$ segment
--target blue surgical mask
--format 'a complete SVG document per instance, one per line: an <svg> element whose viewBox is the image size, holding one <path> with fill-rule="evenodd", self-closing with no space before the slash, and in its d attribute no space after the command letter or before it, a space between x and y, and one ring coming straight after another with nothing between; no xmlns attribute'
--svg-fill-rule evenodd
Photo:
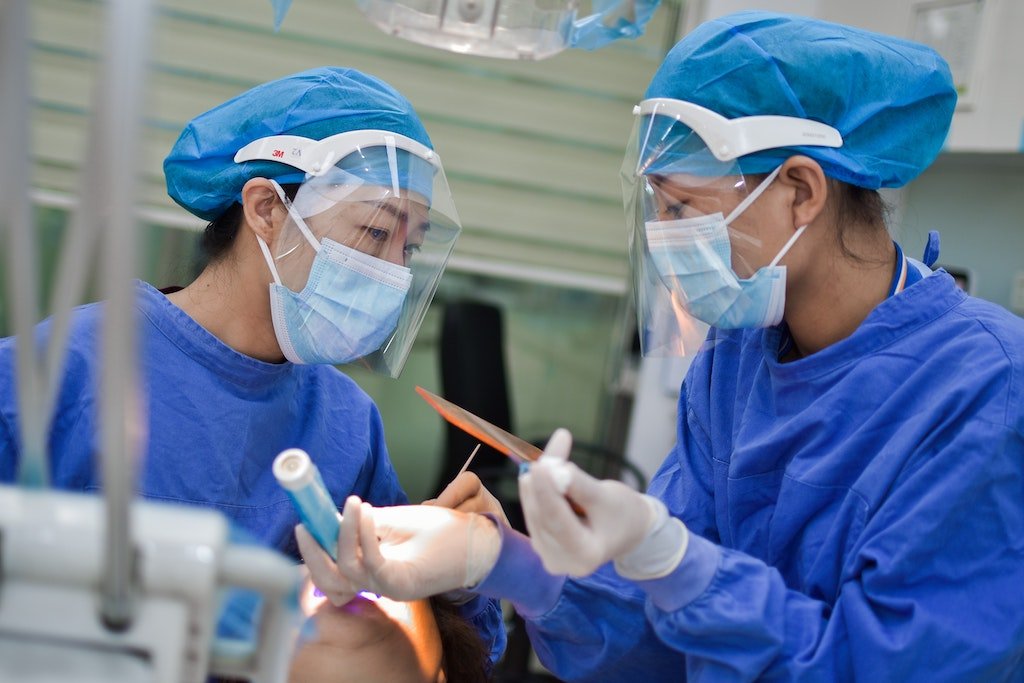
<svg viewBox="0 0 1024 683"><path fill-rule="evenodd" d="M275 280L270 286L271 313L276 337L286 358L296 364L344 364L368 355L381 347L395 330L412 280L411 270L326 239L319 244L305 287L297 293L281 284L269 250L262 238L257 238ZM304 221L289 207L290 216L309 234Z"/></svg>
<svg viewBox="0 0 1024 683"><path fill-rule="evenodd" d="M654 266L662 280L672 290L682 294L691 315L715 327L726 329L769 327L778 324L782 319L785 308L786 267L777 265L807 227L803 226L797 230L768 266L760 268L750 278L740 279L731 268L732 258L728 227L768 186L780 171L777 167L727 218L720 212L704 216L668 221L648 221L645 225L649 252Z"/></svg>

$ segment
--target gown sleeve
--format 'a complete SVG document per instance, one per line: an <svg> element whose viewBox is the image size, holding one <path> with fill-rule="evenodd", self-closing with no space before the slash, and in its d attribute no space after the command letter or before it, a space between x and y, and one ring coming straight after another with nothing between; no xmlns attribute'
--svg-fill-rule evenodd
<svg viewBox="0 0 1024 683"><path fill-rule="evenodd" d="M483 594L508 598L525 619L531 642L541 662L562 681L679 681L685 666L685 654L661 640L644 611L646 595L637 585L618 576L610 563L603 566L592 576L577 579L548 575L525 536L503 528L503 544L496 567L477 589ZM687 514L705 531L712 529L714 517L710 461L698 443L700 435L692 431L686 420L678 428L678 442L673 452L652 479L648 492L665 500L673 515ZM703 482L683 474L689 469L707 476ZM681 397L680 414L686 414L686 400Z"/></svg>
<svg viewBox="0 0 1024 683"><path fill-rule="evenodd" d="M1018 680L1024 668L1024 523L1024 436L1011 427L975 419L965 424L954 438L912 458L890 495L873 510L866 511L864 528L850 553L844 558L839 596L826 602L788 587L777 570L757 559L695 535L679 568L667 577L638 584L648 593L647 615L661 641L686 654L687 681L745 681L763 678L794 681L835 681L876 680L909 681Z"/></svg>

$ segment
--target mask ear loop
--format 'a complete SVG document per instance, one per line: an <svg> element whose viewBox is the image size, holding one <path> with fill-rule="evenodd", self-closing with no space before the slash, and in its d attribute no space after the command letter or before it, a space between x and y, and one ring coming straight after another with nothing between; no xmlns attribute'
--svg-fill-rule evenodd
<svg viewBox="0 0 1024 683"><path fill-rule="evenodd" d="M726 226L751 205L767 188L771 184L781 171L781 164L767 176L750 195L743 200L729 215L725 220ZM769 263L768 268L775 267L788 252L802 234L807 229L808 224L799 227L785 244L773 260Z"/></svg>
<svg viewBox="0 0 1024 683"><path fill-rule="evenodd" d="M269 179L275 190L285 206L289 215L295 222L301 233L313 248L315 252L319 253L321 245L315 238L303 219L294 210L291 203L280 184L275 180ZM283 285L268 246L263 237L257 234L256 238L276 285Z"/></svg>
<svg viewBox="0 0 1024 683"><path fill-rule="evenodd" d="M278 195L282 201L289 215L295 222L300 231L316 252L319 252L321 248L320 242L314 236L302 217L294 210L291 200L288 198L283 189L274 179L269 180L273 185Z"/></svg>
<svg viewBox="0 0 1024 683"><path fill-rule="evenodd" d="M779 174L781 170L781 165L774 170L742 201L737 206L724 220L727 226L744 211L763 193Z"/></svg>
<svg viewBox="0 0 1024 683"><path fill-rule="evenodd" d="M282 283L277 270L274 265L273 260L268 247L266 243L261 236L257 235L256 237L260 248L273 277L275 284L282 285Z"/></svg>
<svg viewBox="0 0 1024 683"><path fill-rule="evenodd" d="M775 169L742 201L733 210L725 219L724 222L727 228L735 218L741 214L759 198L781 172L781 165ZM754 247L761 247L761 241L737 230L729 230L730 237L745 242Z"/></svg>
<svg viewBox="0 0 1024 683"><path fill-rule="evenodd" d="M778 254L770 263L768 267L774 267L777 265L807 228L808 224L799 227L783 247Z"/></svg>

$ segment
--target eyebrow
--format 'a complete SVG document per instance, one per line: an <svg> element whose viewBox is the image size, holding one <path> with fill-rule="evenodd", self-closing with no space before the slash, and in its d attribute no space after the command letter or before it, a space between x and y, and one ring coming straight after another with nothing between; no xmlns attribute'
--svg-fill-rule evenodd
<svg viewBox="0 0 1024 683"><path fill-rule="evenodd" d="M364 204L369 204L386 211L401 222L408 222L408 214L406 211L398 209L388 204L368 201Z"/></svg>
<svg viewBox="0 0 1024 683"><path fill-rule="evenodd" d="M398 220L407 224L409 217L408 212L394 207L385 203L379 203L367 201L365 204L372 205L385 210ZM420 223L418 229L426 232L430 230L431 224L429 220Z"/></svg>

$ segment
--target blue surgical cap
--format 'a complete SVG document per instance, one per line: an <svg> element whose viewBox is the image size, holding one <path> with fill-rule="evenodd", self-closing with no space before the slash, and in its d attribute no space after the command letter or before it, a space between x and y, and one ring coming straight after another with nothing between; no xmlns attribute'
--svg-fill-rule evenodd
<svg viewBox="0 0 1024 683"><path fill-rule="evenodd" d="M343 132L370 129L387 130L411 138L432 149L432 145L424 127L409 102L392 87L378 79L353 69L333 67L323 67L299 73L260 85L194 118L185 128L164 162L164 171L169 195L181 206L204 220L213 220L238 200L243 185L252 177L265 177L285 183L302 181L305 175L294 167L274 161L249 161L236 164L233 159L238 149L255 140L274 135L296 135L318 140Z"/></svg>
<svg viewBox="0 0 1024 683"><path fill-rule="evenodd" d="M814 158L829 177L865 188L900 187L914 178L934 160L946 139L957 97L948 65L934 50L913 42L815 19L760 11L737 12L702 24L673 47L652 79L644 98L673 98L698 104L730 119L755 115L780 115L816 120L836 128L844 138L842 148L796 147L762 151L739 159L743 173L768 173L796 153Z"/></svg>

